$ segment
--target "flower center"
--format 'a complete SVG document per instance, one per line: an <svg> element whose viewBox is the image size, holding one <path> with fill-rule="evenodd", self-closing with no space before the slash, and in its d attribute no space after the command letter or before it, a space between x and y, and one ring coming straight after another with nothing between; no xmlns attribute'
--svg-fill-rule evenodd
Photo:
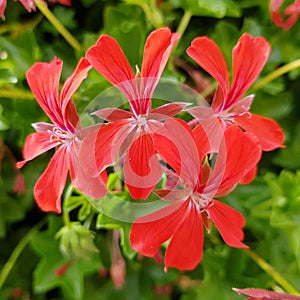
<svg viewBox="0 0 300 300"><path fill-rule="evenodd" d="M193 192L190 196L191 201L194 203L199 210L200 212L204 212L209 206L213 204L213 202L211 198L197 192Z"/></svg>
<svg viewBox="0 0 300 300"><path fill-rule="evenodd" d="M133 119L132 123L132 127L133 126L137 127L137 131L148 131L147 117L143 115L138 115L137 117L131 118Z"/></svg>
<svg viewBox="0 0 300 300"><path fill-rule="evenodd" d="M64 143L69 142L74 139L74 135L68 132L62 131L60 128L56 127L55 127L51 130L53 131L49 130L47 131L51 134L50 138L50 142L57 142Z"/></svg>

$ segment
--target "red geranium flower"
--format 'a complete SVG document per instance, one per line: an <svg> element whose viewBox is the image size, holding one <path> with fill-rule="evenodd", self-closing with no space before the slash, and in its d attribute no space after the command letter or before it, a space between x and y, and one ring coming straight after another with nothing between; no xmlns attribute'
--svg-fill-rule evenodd
<svg viewBox="0 0 300 300"><path fill-rule="evenodd" d="M74 103L71 98L72 96L86 76L91 67L85 58L81 59L72 76L67 79L63 86L59 97L59 83L62 70L62 61L56 58L49 63L36 62L27 73L27 81L38 103L54 124L41 122L33 124L33 126L37 132L29 135L26 139L23 151L24 160L16 164L19 169L27 162L55 147L56 151L46 169L35 185L34 190L34 196L40 208L45 211L50 211L61 212L61 197L66 181L69 167L73 185L87 194L93 197L98 197L103 196L106 192L106 173L102 173L101 177L90 178L85 174L81 168L78 153L80 144L85 132L88 133L95 128L82 129L80 125L79 118Z"/></svg>
<svg viewBox="0 0 300 300"><path fill-rule="evenodd" d="M272 19L276 26L277 26L284 29L284 30L288 30L292 27L293 27L297 20L298 20L300 13L300 0L295 0L291 5L287 6L283 13L283 15L280 11L280 10L284 2L284 0L271 0L270 3L270 8Z"/></svg>
<svg viewBox="0 0 300 300"><path fill-rule="evenodd" d="M264 38L260 37L253 37L245 32L239 40L232 53L233 77L231 86L229 89L229 76L225 60L219 48L212 40L207 37L201 37L194 39L191 45L187 50L188 55L192 58L205 70L216 79L219 84L211 104L211 109L200 107L189 108L189 112L196 118L201 120L206 115L206 122L210 122L209 115L219 118L225 124L235 123L246 131L252 132L256 135L260 142L264 151L270 151L283 146L284 134L281 128L274 120L251 113L249 111L254 95L252 95L242 98L245 93L257 78L265 64L269 56L270 50L270 46Z"/></svg>
<svg viewBox="0 0 300 300"><path fill-rule="evenodd" d="M146 199L149 195L161 177L161 168L154 149L152 135L163 123L166 118L177 115L188 103L170 103L151 110L151 98L160 78L172 49L179 38L179 34L173 33L167 28L162 28L152 32L147 39L144 49L142 68L135 76L129 63L116 40L109 36L103 34L94 46L87 51L86 57L96 70L121 91L127 97L130 107L130 111L112 108L103 109L93 113L101 118L110 122L108 125L102 127L99 131L88 136L84 139L81 150L81 154L87 173L96 175L114 162L117 154L124 159L123 170L126 184L131 194L134 199ZM94 149L94 155L90 155L92 149Z"/></svg>
<svg viewBox="0 0 300 300"><path fill-rule="evenodd" d="M213 169L208 164L205 158L209 150L209 139L202 127L198 127L192 132L183 120L168 119L163 127L156 132L154 139L155 147L165 162L175 171L174 175L177 180L177 187L171 190L156 191L156 194L173 203L148 215L140 217L133 223L130 235L131 246L143 255L153 257L163 243L170 239L165 255L165 269L171 266L183 270L190 270L196 267L202 258L204 234L203 225L209 230L213 222L226 243L233 247L248 247L242 243L244 235L242 229L245 223L244 217L237 211L225 204L212 198L227 194L232 190L243 176L257 164L261 155L261 148L257 139L253 134L249 133L244 134L237 126L233 125L227 128L221 141L219 151Z"/></svg>

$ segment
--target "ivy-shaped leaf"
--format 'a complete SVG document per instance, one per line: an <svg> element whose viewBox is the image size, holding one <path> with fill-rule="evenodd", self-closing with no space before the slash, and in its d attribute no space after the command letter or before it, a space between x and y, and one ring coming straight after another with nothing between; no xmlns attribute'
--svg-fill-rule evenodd
<svg viewBox="0 0 300 300"><path fill-rule="evenodd" d="M49 219L49 228L45 231L37 233L33 238L31 244L32 247L41 258L41 259L34 272L34 290L37 294L44 293L56 287L61 288L65 299L80 300L84 299L84 276L97 271L101 265L100 260L98 255L89 255L89 259L84 259L77 257L72 257L64 256L60 250L60 246L58 241L54 236L62 225L60 217L51 216Z"/></svg>

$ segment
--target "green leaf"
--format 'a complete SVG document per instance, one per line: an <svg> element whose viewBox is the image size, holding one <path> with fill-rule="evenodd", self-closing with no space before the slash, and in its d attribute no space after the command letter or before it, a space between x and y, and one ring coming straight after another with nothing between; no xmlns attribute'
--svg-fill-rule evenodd
<svg viewBox="0 0 300 300"><path fill-rule="evenodd" d="M290 136L288 141L286 143L287 147L285 149L281 149L276 158L275 156L274 162L280 166L287 168L291 170L296 170L300 168L300 146L299 148L300 142L300 123L299 121L294 127L291 132L292 135Z"/></svg>
<svg viewBox="0 0 300 300"><path fill-rule="evenodd" d="M270 221L272 226L285 228L286 227L300 227L300 172L294 173L284 170L280 174L277 178L272 175L265 176L272 194L273 207Z"/></svg>
<svg viewBox="0 0 300 300"><path fill-rule="evenodd" d="M6 84L11 83L13 84L18 82L17 78L11 69L7 68L0 68L0 86Z"/></svg>
<svg viewBox="0 0 300 300"><path fill-rule="evenodd" d="M9 124L8 120L4 117L2 113L3 113L3 108L0 103L0 130L7 130L9 128Z"/></svg>
<svg viewBox="0 0 300 300"><path fill-rule="evenodd" d="M293 109L291 93L286 92L278 94L280 92L280 88L272 88L273 84L271 83L263 88L264 93L260 92L255 96L253 103L251 107L251 112L267 117L277 119L281 119L287 116ZM272 95L273 91L275 96ZM274 87L276 84L274 81ZM281 100L284 99L284 102Z"/></svg>
<svg viewBox="0 0 300 300"><path fill-rule="evenodd" d="M270 219L270 225L276 228L281 228L285 233L289 239L290 245L297 260L298 266L299 271L300 269L300 242L299 238L300 234L300 172L294 173L287 171L283 170L277 178L273 175L266 176L267 181L270 189L272 193L272 199L273 205L271 214Z"/></svg>
<svg viewBox="0 0 300 300"><path fill-rule="evenodd" d="M98 229L110 229L108 230L115 229L119 229L121 233L121 245L124 253L128 258L132 259L136 254L136 253L131 247L129 237L130 234L131 224L123 222L118 221L111 218L102 214L99 214L97 218L96 227Z"/></svg>
<svg viewBox="0 0 300 300"><path fill-rule="evenodd" d="M218 18L224 18L225 16L234 17L241 17L241 12L238 6L234 1L228 0L175 0L171 0L172 5L176 7L180 6L186 10L190 10L194 16L206 16Z"/></svg>
<svg viewBox="0 0 300 300"><path fill-rule="evenodd" d="M6 236L7 232L7 224L14 223L23 219L25 215L25 211L23 207L22 206L18 204L17 200L8 196L1 195L0 198L0 238L2 238Z"/></svg>
<svg viewBox="0 0 300 300"><path fill-rule="evenodd" d="M114 37L119 43L132 67L136 65L140 66L141 58L141 54L146 35L146 25L143 16L143 12L141 8L135 6L121 5L118 7L106 7L104 14L104 29L106 33Z"/></svg>
<svg viewBox="0 0 300 300"><path fill-rule="evenodd" d="M33 237L31 244L32 247L41 259L34 272L34 291L38 294L45 293L50 290L57 287L61 288L64 296L64 299L81 300L85 299L84 294L84 277L88 274L96 272L99 268L101 263L98 255L91 255L86 259L75 257L71 258L62 254L58 240L55 238L55 234L62 224L60 217L51 216L49 219L49 227L46 231L40 232Z"/></svg>
<svg viewBox="0 0 300 300"><path fill-rule="evenodd" d="M34 33L30 30L24 30L17 39L13 40L3 36L0 37L0 41L1 49L7 53L6 63L10 63L13 69L12 70L13 74L17 76L18 80L19 81L25 78L25 73L34 62L40 58L40 50L35 37Z"/></svg>
<svg viewBox="0 0 300 300"><path fill-rule="evenodd" d="M216 24L215 30L212 36L212 38L217 44L219 46L226 61L228 66L229 72L231 72L232 54L232 50L236 43L237 43L237 39L233 38L234 37L238 37L239 35L237 28L232 24L226 21L221 20L221 21Z"/></svg>

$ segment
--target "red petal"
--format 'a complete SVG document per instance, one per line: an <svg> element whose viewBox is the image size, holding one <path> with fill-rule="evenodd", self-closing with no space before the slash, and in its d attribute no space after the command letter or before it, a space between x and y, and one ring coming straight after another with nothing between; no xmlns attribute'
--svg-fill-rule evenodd
<svg viewBox="0 0 300 300"><path fill-rule="evenodd" d="M67 103L70 101L72 96L76 91L79 87L82 82L87 76L89 71L92 67L89 62L85 58L81 58L73 73L65 82L61 91L60 103L62 108L66 107Z"/></svg>
<svg viewBox="0 0 300 300"><path fill-rule="evenodd" d="M33 133L27 136L27 137L24 144L23 152L23 156L24 160L17 163L16 167L19 168L23 167L25 163L35 158L45 152L59 145L61 143L57 142L52 142L50 138L51 138L51 134L47 132L36 132L38 133Z"/></svg>
<svg viewBox="0 0 300 300"><path fill-rule="evenodd" d="M234 118L236 124L245 130L254 133L257 137L262 147L263 151L269 151L273 150L277 148L281 148L286 147L283 145L284 139L284 133L280 126L279 126L277 122L272 119L253 114L252 113L250 117L248 113L244 115L240 116Z"/></svg>
<svg viewBox="0 0 300 300"><path fill-rule="evenodd" d="M255 167L251 169L248 173L245 174L243 178L238 182L241 184L248 184L253 181L257 174L258 167L256 165Z"/></svg>
<svg viewBox="0 0 300 300"><path fill-rule="evenodd" d="M282 27L280 28L284 27L284 24L283 19L279 12L272 12L271 17L272 15L272 19L274 23L277 27Z"/></svg>
<svg viewBox="0 0 300 300"><path fill-rule="evenodd" d="M244 132L235 125L228 127L224 134L224 140L221 141L220 151L219 151L212 175L209 179L206 187L204 191L213 197L216 193L224 195L224 191L232 189L250 170L256 166L261 157L261 148L259 142L255 136Z"/></svg>
<svg viewBox="0 0 300 300"><path fill-rule="evenodd" d="M165 256L165 269L167 270L168 267L174 267L181 270L191 270L195 268L200 262L202 258L204 237L203 228L202 218L197 209L193 204L188 201L187 200L185 205L183 205L180 209L185 211L185 215L181 215L181 224L177 228L167 248ZM190 206L188 206L187 208L186 204Z"/></svg>
<svg viewBox="0 0 300 300"><path fill-rule="evenodd" d="M52 0L52 2L56 2L62 5L69 6L71 6L72 5L71 0Z"/></svg>
<svg viewBox="0 0 300 300"><path fill-rule="evenodd" d="M185 180L189 180L192 188L198 183L198 176L200 169L200 159L197 147L191 130L187 124L183 120L170 118L165 123L162 128L158 130L154 137L154 142L156 150L161 156L176 172L176 173Z"/></svg>
<svg viewBox="0 0 300 300"><path fill-rule="evenodd" d="M96 111L91 114L94 115L95 115L104 120L110 121L111 122L124 119L128 119L132 117L134 115L130 112L122 109L110 108L105 108Z"/></svg>
<svg viewBox="0 0 300 300"><path fill-rule="evenodd" d="M39 122L35 123L32 123L31 126L38 132L42 132L53 131L53 130L56 126L52 124L44 122Z"/></svg>
<svg viewBox="0 0 300 300"><path fill-rule="evenodd" d="M214 153L218 152L220 147L220 143L224 135L224 127L222 121L215 115L213 115L208 117L199 123L193 130L193 135L197 145L199 153L202 153L201 157L209 153Z"/></svg>
<svg viewBox="0 0 300 300"><path fill-rule="evenodd" d="M221 107L224 99L227 95L228 90L229 86L228 73L227 66L224 58L217 44L207 37L198 37L192 41L191 46L187 50L187 54L193 59L206 71L214 78L216 79L222 91L222 95L220 95L220 88L218 93L218 97L215 96L213 105L213 109L217 109Z"/></svg>
<svg viewBox="0 0 300 300"><path fill-rule="evenodd" d="M159 79L164 69L169 57L172 50L175 44L181 36L177 33L171 33L170 28L161 28L154 31L148 36L144 49L143 61L142 66L141 73L141 77L150 77Z"/></svg>
<svg viewBox="0 0 300 300"><path fill-rule="evenodd" d="M35 4L34 0L20 0L20 1L24 7L29 11L27 12L35 11Z"/></svg>
<svg viewBox="0 0 300 300"><path fill-rule="evenodd" d="M170 28L162 28L152 32L148 37L144 48L143 61L141 71L141 75L143 86L142 93L142 97L143 101L141 109L142 113L145 114L149 112L150 107L150 100L152 96L154 90L158 82L165 67L171 52L175 44L178 40L180 36L178 33L171 33Z"/></svg>
<svg viewBox="0 0 300 300"><path fill-rule="evenodd" d="M60 105L65 119L66 125L69 128L71 122L71 128L76 128L79 118L72 100L70 99L79 87L82 82L87 76L89 71L92 67L89 63L85 58L81 58L75 70L71 76L66 80L61 91L60 100Z"/></svg>
<svg viewBox="0 0 300 300"><path fill-rule="evenodd" d="M213 200L213 205L209 206L206 210L209 216L217 228L226 244L233 247L247 248L249 247L241 242L244 237L243 228L245 224L245 220L242 214L235 210L229 206L217 200Z"/></svg>
<svg viewBox="0 0 300 300"><path fill-rule="evenodd" d="M270 10L273 11L279 11L280 7L281 7L284 1L285 0L270 0Z"/></svg>
<svg viewBox="0 0 300 300"><path fill-rule="evenodd" d="M253 37L247 33L244 33L233 50L233 75L232 86L227 98L226 103L224 109L228 108L238 101L250 87L257 78L264 66L270 54L271 49L270 45L264 38L260 37Z"/></svg>
<svg viewBox="0 0 300 300"><path fill-rule="evenodd" d="M137 90L137 83L135 79L134 74L130 65L118 43L115 39L107 35L102 35L98 40L95 46L93 46L87 51L86 56L88 60L98 72L106 78L110 82L117 87L120 91L124 93L130 102L132 108L136 115L140 114L139 107L139 103L135 102L139 99L139 94Z"/></svg>
<svg viewBox="0 0 300 300"><path fill-rule="evenodd" d="M27 71L26 76L29 85L37 101L41 107L52 121L61 128L64 129L64 125L61 108L59 105L58 94L59 84L62 68L63 63L59 58L54 58L50 63L46 63L40 62L36 63Z"/></svg>
<svg viewBox="0 0 300 300"><path fill-rule="evenodd" d="M258 288L248 288L244 289L232 288L233 290L239 294L241 294L249 296L254 297L253 299L258 299L262 298L265 299L269 299L276 300L274 299L283 300L300 300L300 296L284 293L280 293L262 289Z"/></svg>
<svg viewBox="0 0 300 300"><path fill-rule="evenodd" d="M186 111L193 116L196 120L201 121L202 121L208 118L209 117L213 116L215 113L212 109L211 107L205 106L193 106L195 107L188 108Z"/></svg>
<svg viewBox="0 0 300 300"><path fill-rule="evenodd" d="M119 152L122 144L127 137L129 133L132 129L129 124L128 120L120 120L102 127L101 129L95 132L90 133L83 139L81 144L79 153L79 157L83 170L88 174L93 177L97 176L107 167L111 165Z"/></svg>
<svg viewBox="0 0 300 300"><path fill-rule="evenodd" d="M0 16L4 22L5 19L5 17L4 13L7 3L7 1L6 0L2 0L1 2L0 0Z"/></svg>
<svg viewBox="0 0 300 300"><path fill-rule="evenodd" d="M19 171L16 175L15 182L13 190L14 193L20 194L25 193L26 190L25 181L23 174L20 172Z"/></svg>
<svg viewBox="0 0 300 300"><path fill-rule="evenodd" d="M233 104L234 105L229 108L229 113L233 113L236 115L241 115L244 113L249 111L254 98L254 95L250 95L240 100Z"/></svg>
<svg viewBox="0 0 300 300"><path fill-rule="evenodd" d="M139 252L143 255L148 256L154 256L158 250L161 244L168 240L172 236L173 236L176 230L181 223L182 222L182 218L185 214L187 204L181 201L177 201L161 209L145 216L137 218L135 222L133 223L130 234L130 241L132 248Z"/></svg>
<svg viewBox="0 0 300 300"><path fill-rule="evenodd" d="M59 213L61 212L61 196L65 186L68 172L69 159L67 153L67 147L61 146L56 152L50 161L46 169L39 179L35 185L34 190L34 195L37 203L41 210L46 211L46 212L51 211Z"/></svg>
<svg viewBox="0 0 300 300"><path fill-rule="evenodd" d="M157 120L161 120L162 121L168 118L168 117L172 117L176 115L182 111L186 106L190 105L190 103L186 103L182 102L183 103L177 102L173 102L175 103L170 103L163 105L151 110L150 115L149 113L149 118L153 118Z"/></svg>
<svg viewBox="0 0 300 300"><path fill-rule="evenodd" d="M105 170L99 176L95 177L91 177L90 174L84 172L79 159L79 144L73 142L71 147L68 148L69 155L70 159L70 173L72 181L73 186L77 188L82 192L88 196L97 199L106 195L107 191L107 175Z"/></svg>
<svg viewBox="0 0 300 300"><path fill-rule="evenodd" d="M153 190L160 178L162 172L161 167L155 152L153 143L151 135L147 134L142 134L131 144L125 160L124 167L125 182L133 199L146 199Z"/></svg>
<svg viewBox="0 0 300 300"><path fill-rule="evenodd" d="M134 75L130 65L128 61L118 43L115 39L107 35L102 35L98 40L95 46L93 46L87 51L86 56L88 60L98 72L114 85L118 85L118 84L126 81L130 81L134 79Z"/></svg>

